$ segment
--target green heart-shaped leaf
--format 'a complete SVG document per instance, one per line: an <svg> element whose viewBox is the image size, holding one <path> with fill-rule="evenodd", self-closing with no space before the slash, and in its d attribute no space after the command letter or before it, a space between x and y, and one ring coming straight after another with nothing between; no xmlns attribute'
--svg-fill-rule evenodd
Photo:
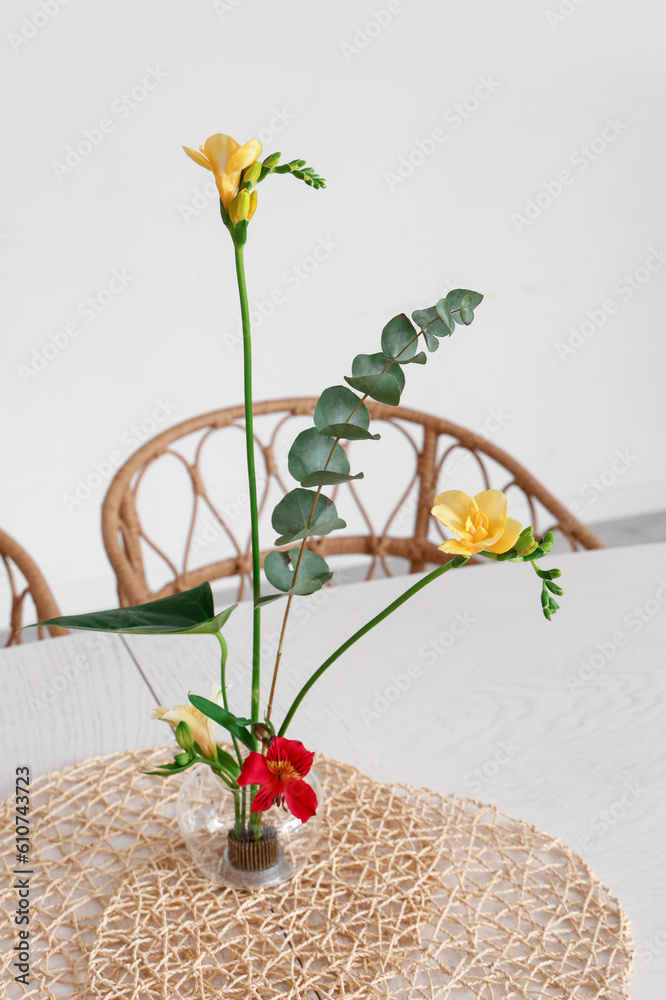
<svg viewBox="0 0 666 1000"><path fill-rule="evenodd" d="M430 351L436 350L438 346L437 338L445 337L450 335L451 330L438 313L437 308L435 306L422 310L418 310L412 313L412 317L423 331L427 346Z"/></svg>
<svg viewBox="0 0 666 1000"><path fill-rule="evenodd" d="M448 310L452 313L454 321L461 325L469 325L472 321L473 317L466 322L462 316L462 309L466 309L466 315L468 315L468 310L474 311L483 300L483 294L466 289L454 289L449 292L444 301Z"/></svg>
<svg viewBox="0 0 666 1000"><path fill-rule="evenodd" d="M328 485L334 485L356 479L363 478L363 474L351 475L348 460L343 448L337 443L332 447L331 442L314 427L301 432L296 438L289 452L288 465L290 474L305 487Z"/></svg>
<svg viewBox="0 0 666 1000"><path fill-rule="evenodd" d="M280 535L274 544L283 545L310 536L328 535L331 531L346 527L346 523L338 517L335 505L329 498L306 489L297 489L287 494L274 509L272 517L272 526Z"/></svg>
<svg viewBox="0 0 666 1000"><path fill-rule="evenodd" d="M322 586L332 578L332 573L325 559L305 548L300 557L299 570L294 584L294 571L299 559L300 549L295 548L287 551L272 551L265 557L264 568L268 581L283 593L279 595L270 595L266 598L262 598L260 603L267 603L282 596L296 595L305 596L320 590Z"/></svg>
<svg viewBox="0 0 666 1000"><path fill-rule="evenodd" d="M402 364L411 359L416 352L418 343L417 332L408 318L405 314L400 314L389 321L383 329L381 339L382 352L389 358L393 359Z"/></svg>
<svg viewBox="0 0 666 1000"><path fill-rule="evenodd" d="M351 386L368 395L380 402L390 405L398 405L405 382L405 376L399 364L393 362L382 353L371 355L357 355L352 364L352 377L344 378Z"/></svg>

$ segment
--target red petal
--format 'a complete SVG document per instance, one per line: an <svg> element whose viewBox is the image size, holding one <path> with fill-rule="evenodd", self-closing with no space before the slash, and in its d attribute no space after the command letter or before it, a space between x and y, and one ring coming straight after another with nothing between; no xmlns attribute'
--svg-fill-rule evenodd
<svg viewBox="0 0 666 1000"><path fill-rule="evenodd" d="M277 785L266 783L258 790L252 803L251 812L253 813L266 811L272 807L277 793Z"/></svg>
<svg viewBox="0 0 666 1000"><path fill-rule="evenodd" d="M292 813L305 824L316 812L318 803L316 794L311 786L306 782L302 780L292 780L286 783L285 792L285 798L287 806Z"/></svg>
<svg viewBox="0 0 666 1000"><path fill-rule="evenodd" d="M267 782L271 783L274 781L274 777L268 768L265 759L262 754L252 751L244 762L237 782L240 787L253 784L261 785Z"/></svg>
<svg viewBox="0 0 666 1000"><path fill-rule="evenodd" d="M280 737L276 737L270 747L267 756L269 760L287 760L301 777L305 777L311 769L314 758L314 753L307 750L301 742Z"/></svg>

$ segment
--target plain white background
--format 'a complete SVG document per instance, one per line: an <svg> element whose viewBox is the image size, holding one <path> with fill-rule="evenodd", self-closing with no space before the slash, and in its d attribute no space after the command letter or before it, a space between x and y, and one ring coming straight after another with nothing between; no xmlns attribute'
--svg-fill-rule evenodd
<svg viewBox="0 0 666 1000"><path fill-rule="evenodd" d="M287 176L264 183L246 254L249 285L255 311L256 398L316 394L345 375L355 352L377 350L381 328L393 314L430 305L452 286L472 287L487 295L473 326L445 343L426 369L411 368L403 402L489 433L589 522L663 507L662 389L664 355L661 306L666 270L664 211L664 10L654 2L521 0L507 4L414 2L321 4L256 0L31 3L8 0L2 10L5 161L0 248L5 299L1 407L3 481L1 523L37 557L66 613L113 601L113 582L98 527L110 454L127 457L144 438L188 416L241 401L241 359L231 246L206 174L182 153L182 143L197 147L211 132L226 131L242 142L260 133L266 151L307 159L329 181L327 190L315 193ZM76 504L76 487L97 471L96 486ZM272 292L280 300L270 316L260 316Z"/></svg>

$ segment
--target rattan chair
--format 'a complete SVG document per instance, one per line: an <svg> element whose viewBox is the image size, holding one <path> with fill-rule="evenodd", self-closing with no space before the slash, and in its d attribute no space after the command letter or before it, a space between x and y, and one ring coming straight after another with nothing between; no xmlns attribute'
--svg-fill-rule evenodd
<svg viewBox="0 0 666 1000"><path fill-rule="evenodd" d="M4 582L8 583L10 595L10 630L9 637L5 645L20 644L22 640L20 629L22 625L23 609L25 599L29 594L34 604L38 620L43 620L58 616L60 612L58 606L46 581L38 566L28 553L7 533L0 529L0 557L5 567ZM49 627L48 632L53 637L68 634L68 630L60 627ZM47 630L38 628L38 638L44 638Z"/></svg>
<svg viewBox="0 0 666 1000"><path fill-rule="evenodd" d="M243 406L235 406L189 419L159 434L136 451L119 470L109 488L102 509L102 529L105 548L117 577L120 605L139 604L224 577L239 577L237 597L241 599L250 576L251 561L247 528L249 517L245 503L242 541L235 526L242 502L232 519L229 508L211 495L202 466L204 452L216 434L243 431ZM378 567L391 576L395 560L406 560L408 572L422 572L428 564L445 563L448 557L437 549L445 535L429 511L436 493L453 486L445 481L453 457L461 452L471 459L479 478L478 489L521 490L536 531L558 530L572 548L603 548L602 543L512 457L482 436L445 420L414 410L367 401L374 428L385 433L389 426L412 454L413 471L407 484L402 474L399 500L380 528L374 527L356 481L326 492L339 504L346 491L346 502L355 506L361 530L310 539L308 546L323 557L362 554L370 558L366 578L370 578ZM269 503L297 486L284 470L288 447L298 430L309 426L317 399L277 399L254 405L258 476L263 457L263 480L260 492L260 517L267 530ZM148 476L167 460L175 460L193 500L182 535L182 559L167 553L142 524L138 504ZM193 566L202 516L207 516L230 553L199 565ZM146 558L148 554L167 576L151 586L148 580ZM159 487L156 502L164 516L170 505L171 489ZM488 465L497 470L502 482L492 483ZM366 448L368 457L373 446L365 442L351 442ZM172 528L167 526L166 537L172 543ZM267 532L267 551L272 540Z"/></svg>
<svg viewBox="0 0 666 1000"><path fill-rule="evenodd" d="M215 434L243 430L243 406L237 406L194 417L163 432L138 449L117 472L103 503L102 522L104 544L117 578L120 605L142 603L224 577L239 577L237 597L241 599L250 576L251 561L245 516L242 541L229 515L229 508L212 497L201 468L203 453ZM449 559L437 547L445 536L430 511L436 493L452 486L441 481L448 464L460 448L471 459L479 475L478 489L520 490L524 494L534 528L542 533L550 528L562 533L572 549L604 547L601 542L509 454L478 434L443 419L414 410L367 401L374 429L385 433L388 424L413 453L413 471L396 504L380 528L374 527L356 481L326 492L338 501L348 491L347 501L354 504L363 530L310 539L308 547L325 557L359 553L369 557L368 579L380 565L386 575L392 574L392 560L406 560L408 572L422 572L428 564L440 564ZM283 471L288 446L297 431L310 425L317 398L297 398L262 402L255 405L255 439L259 461L263 456L264 475L260 496L260 515L266 527L269 502L297 486ZM138 503L148 475L165 459L175 460L195 498L183 533L182 559L168 554L142 526ZM230 549L229 555L193 567L193 552L202 513L206 514ZM165 568L168 579L149 586L145 556L150 552L153 563ZM488 466L497 467L503 482L491 484ZM164 510L170 506L162 487L157 504ZM287 428L285 446L279 445L287 424L298 420L302 426ZM397 528L407 520L405 536L398 535ZM270 428L261 428L262 419L270 419ZM367 442L351 442L372 449Z"/></svg>

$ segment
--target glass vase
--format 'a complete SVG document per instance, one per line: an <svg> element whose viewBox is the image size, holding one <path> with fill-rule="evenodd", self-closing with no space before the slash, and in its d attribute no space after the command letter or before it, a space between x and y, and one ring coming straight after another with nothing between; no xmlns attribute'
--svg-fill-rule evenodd
<svg viewBox="0 0 666 1000"><path fill-rule="evenodd" d="M185 773L177 801L176 813L180 830L195 864L202 874L217 884L247 889L273 886L287 882L303 869L317 840L322 810L322 788L313 770L305 778L315 791L318 802L317 812L305 823L280 806L274 805L267 812L250 814L251 788L231 790L209 767L197 766Z"/></svg>

